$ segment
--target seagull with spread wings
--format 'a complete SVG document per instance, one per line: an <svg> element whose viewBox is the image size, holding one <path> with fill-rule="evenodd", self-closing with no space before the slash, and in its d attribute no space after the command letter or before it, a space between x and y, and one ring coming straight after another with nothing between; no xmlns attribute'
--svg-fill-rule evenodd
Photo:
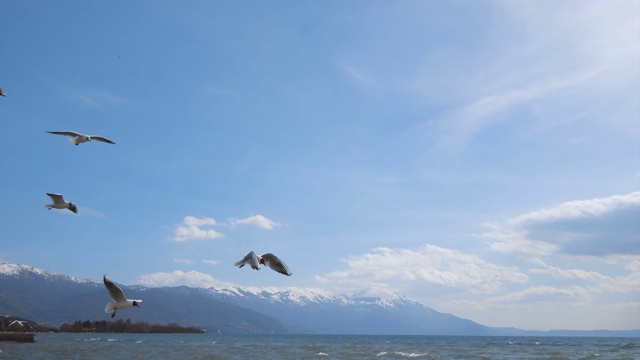
<svg viewBox="0 0 640 360"><path fill-rule="evenodd" d="M49 204L46 204L45 207L49 210L53 208L58 209L67 209L77 214L78 212L77 206L74 203L70 202L64 200L63 195L59 194L47 193L48 196L52 199L53 203Z"/></svg>
<svg viewBox="0 0 640 360"><path fill-rule="evenodd" d="M80 144L85 142L89 142L93 140L99 141L111 144L116 144L114 141L110 140L105 137L96 135L87 135L71 131L48 131L46 132L52 134L68 136L70 141L76 145L76 146Z"/></svg>
<svg viewBox="0 0 640 360"><path fill-rule="evenodd" d="M261 255L257 255L254 251L249 252L243 259L235 263L234 265L240 268L248 264L252 268L256 270L260 270L260 265L265 265L275 271L288 276L292 275L285 263L281 260L275 255L271 253L266 253Z"/></svg>
<svg viewBox="0 0 640 360"><path fill-rule="evenodd" d="M105 308L105 313L111 313L111 318L115 317L117 310L119 310L135 306L139 307L138 303L142 302L142 300L127 299L124 294L121 288L119 287L104 275L103 280L105 286L109 292L112 299L112 301L107 304Z"/></svg>

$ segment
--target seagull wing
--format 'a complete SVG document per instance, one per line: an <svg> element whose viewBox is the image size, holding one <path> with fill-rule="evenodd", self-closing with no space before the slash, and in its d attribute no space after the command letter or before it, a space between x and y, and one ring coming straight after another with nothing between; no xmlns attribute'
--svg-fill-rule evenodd
<svg viewBox="0 0 640 360"><path fill-rule="evenodd" d="M79 137L83 135L81 134L76 132L70 131L45 131L48 133L52 134L63 135L73 137Z"/></svg>
<svg viewBox="0 0 640 360"><path fill-rule="evenodd" d="M117 302L123 302L127 300L121 288L120 288L104 275L103 280L104 284L109 292L112 299Z"/></svg>
<svg viewBox="0 0 640 360"><path fill-rule="evenodd" d="M52 200L54 204L64 204L65 202L63 198L63 195L59 194L47 193L47 194Z"/></svg>
<svg viewBox="0 0 640 360"><path fill-rule="evenodd" d="M111 140L101 136L99 136L92 135L88 137L90 138L88 139L95 140L111 144L116 144L115 142Z"/></svg>
<svg viewBox="0 0 640 360"><path fill-rule="evenodd" d="M235 263L234 265L237 266L241 267L247 264L249 264L253 269L258 270L259 270L259 260L257 254L253 251L252 251L246 255L243 259Z"/></svg>
<svg viewBox="0 0 640 360"><path fill-rule="evenodd" d="M289 270L285 263L281 260L275 255L270 253L266 253L261 255L262 261L263 263L273 270L282 274L289 276L292 274Z"/></svg>
<svg viewBox="0 0 640 360"><path fill-rule="evenodd" d="M0 87L0 96L6 96L6 94L4 90Z"/></svg>

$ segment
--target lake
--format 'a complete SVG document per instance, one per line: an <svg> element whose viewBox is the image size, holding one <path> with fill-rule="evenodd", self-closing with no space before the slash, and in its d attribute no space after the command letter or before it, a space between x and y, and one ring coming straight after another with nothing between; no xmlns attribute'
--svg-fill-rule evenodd
<svg viewBox="0 0 640 360"><path fill-rule="evenodd" d="M312 359L556 359L619 359L640 360L640 338L584 338L562 337L475 337L453 336L401 336L273 335L183 334L165 334L47 333L36 335L36 343L18 343L0 342L0 359L46 359L50 360L89 359Z"/></svg>

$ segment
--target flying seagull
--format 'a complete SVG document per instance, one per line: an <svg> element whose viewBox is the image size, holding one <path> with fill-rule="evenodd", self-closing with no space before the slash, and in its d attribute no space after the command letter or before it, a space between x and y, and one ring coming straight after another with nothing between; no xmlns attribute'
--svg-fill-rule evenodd
<svg viewBox="0 0 640 360"><path fill-rule="evenodd" d="M15 320L8 324L7 327L9 329L17 329L17 326L12 326L15 325L19 325L21 329L22 328L25 328L26 331L32 331L34 330L32 326L28 321L22 320ZM26 323L26 328L25 326Z"/></svg>
<svg viewBox="0 0 640 360"><path fill-rule="evenodd" d="M273 270L282 274L288 276L292 275L285 263L281 260L275 255L271 253L266 253L261 255L257 255L253 250L242 259L233 265L240 268L248 264L255 270L259 270L261 265L266 265Z"/></svg>
<svg viewBox="0 0 640 360"><path fill-rule="evenodd" d="M6 94L4 90L0 87L0 96L6 97Z"/></svg>
<svg viewBox="0 0 640 360"><path fill-rule="evenodd" d="M24 327L24 324L30 325L27 321L21 320L15 320L11 322L7 327L11 327L12 325L17 324L21 327Z"/></svg>
<svg viewBox="0 0 640 360"><path fill-rule="evenodd" d="M142 300L131 300L126 298L121 288L120 288L104 275L103 280L104 284L109 292L112 299L112 301L107 304L105 308L105 313L111 313L111 318L115 317L117 310L135 306L139 307L138 303L142 302Z"/></svg>
<svg viewBox="0 0 640 360"><path fill-rule="evenodd" d="M77 206L71 202L68 202L63 199L63 195L59 194L47 193L48 196L52 199L53 203L51 204L46 204L45 207L49 210L53 208L58 209L67 209L77 214L78 212Z"/></svg>
<svg viewBox="0 0 640 360"><path fill-rule="evenodd" d="M47 131L47 133L61 135L68 136L70 141L76 145L93 140L99 141L111 144L116 144L115 142L106 138L102 136L81 134L76 132L70 131Z"/></svg>

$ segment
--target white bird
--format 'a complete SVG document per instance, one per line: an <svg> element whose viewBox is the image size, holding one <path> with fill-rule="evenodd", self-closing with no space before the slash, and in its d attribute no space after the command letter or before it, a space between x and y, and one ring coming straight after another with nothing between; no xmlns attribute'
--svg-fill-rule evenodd
<svg viewBox="0 0 640 360"><path fill-rule="evenodd" d="M46 131L47 133L61 135L68 136L70 141L76 145L93 140L99 141L111 144L116 144L115 142L106 138L102 136L81 134L76 132L70 131Z"/></svg>
<svg viewBox="0 0 640 360"><path fill-rule="evenodd" d="M11 327L12 325L17 324L21 326L19 327L24 327L24 325L22 324L27 323L25 324L30 325L27 321L15 320L11 322L7 327Z"/></svg>
<svg viewBox="0 0 640 360"><path fill-rule="evenodd" d="M111 318L115 317L117 310L123 309L135 306L139 307L138 303L142 302L142 300L137 300L127 299L124 294L121 288L120 288L104 275L103 280L104 284L109 292L112 299L112 301L108 303L105 308L105 313L111 313Z"/></svg>
<svg viewBox="0 0 640 360"><path fill-rule="evenodd" d="M74 203L65 201L63 197L63 195L59 194L47 193L48 196L52 199L53 203L51 204L46 204L45 207L49 210L53 208L58 209L67 209L77 214L78 212L77 206Z"/></svg>
<svg viewBox="0 0 640 360"><path fill-rule="evenodd" d="M19 325L20 327L25 329L22 331L32 331L34 330L32 326L28 321L20 320L14 320L6 327L9 329L17 329L17 326L12 326L15 325ZM25 326L26 323L26 328Z"/></svg>
<svg viewBox="0 0 640 360"><path fill-rule="evenodd" d="M273 270L282 274L288 276L292 275L285 263L281 260L275 255L271 253L266 253L261 255L257 255L253 250L242 259L233 265L240 268L247 264L249 264L253 269L258 270L260 269L260 265L266 265Z"/></svg>
<svg viewBox="0 0 640 360"><path fill-rule="evenodd" d="M0 96L6 97L6 94L4 90L0 87Z"/></svg>

